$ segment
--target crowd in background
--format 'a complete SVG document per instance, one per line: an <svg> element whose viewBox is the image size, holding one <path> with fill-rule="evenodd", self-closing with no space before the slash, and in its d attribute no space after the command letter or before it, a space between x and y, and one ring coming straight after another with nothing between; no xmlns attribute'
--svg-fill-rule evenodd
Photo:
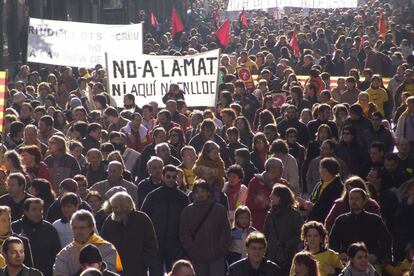
<svg viewBox="0 0 414 276"><path fill-rule="evenodd" d="M371 1L355 9L317 10L287 8L281 11L246 11L247 26L238 18L232 21L230 45L222 47L214 34L223 19L230 15L221 1L193 1L183 32L173 36L166 25L154 26L145 21L144 51L148 54L181 56L222 48L217 103L214 107L187 107L187 95L178 84L171 84L167 93L159 101L142 104L138 95L125 94L122 105L114 99L107 87L107 76L102 64L89 69L35 64L21 64L19 72L10 73L4 121L0 176L0 275L114 275L187 276L294 275L301 276L356 275L413 276L414 240L414 29L413 2L401 1ZM253 86L238 77L239 68L248 68L254 77ZM380 34L380 20L385 20L386 33Z"/></svg>

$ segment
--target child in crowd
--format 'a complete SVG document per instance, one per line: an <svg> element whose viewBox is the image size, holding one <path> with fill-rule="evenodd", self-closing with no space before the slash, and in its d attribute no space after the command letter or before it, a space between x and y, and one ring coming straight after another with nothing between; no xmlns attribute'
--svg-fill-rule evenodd
<svg viewBox="0 0 414 276"><path fill-rule="evenodd" d="M83 149L83 145L78 141L74 140L70 142L69 147L70 154L76 159L81 167L82 168L84 168L86 165L86 159L84 155L82 153Z"/></svg>
<svg viewBox="0 0 414 276"><path fill-rule="evenodd" d="M251 226L251 212L247 206L239 206L235 212L235 217L234 226L231 232L231 237L232 241L227 256L227 261L229 265L241 259L246 257L246 251L245 242L248 235L253 232L258 230Z"/></svg>
<svg viewBox="0 0 414 276"><path fill-rule="evenodd" d="M70 224L70 220L72 216L78 209L80 204L79 199L77 195L73 193L68 193L61 197L60 201L62 213L62 219L56 220L53 224L53 226L56 230L58 232L59 238L62 248L69 244L73 241L73 232Z"/></svg>
<svg viewBox="0 0 414 276"><path fill-rule="evenodd" d="M238 207L245 204L247 196L247 192L248 190L246 186L241 183L244 177L244 173L243 168L239 165L233 165L228 168L227 173L227 177L228 181L225 183L224 190L228 198L229 206L229 216L230 224L233 225L235 212Z"/></svg>
<svg viewBox="0 0 414 276"><path fill-rule="evenodd" d="M197 159L197 155L195 149L191 146L184 146L181 150L180 154L181 156L182 163L179 167L183 170L185 181L187 185L187 189L192 190L194 183L195 179L195 175L193 171L193 168Z"/></svg>

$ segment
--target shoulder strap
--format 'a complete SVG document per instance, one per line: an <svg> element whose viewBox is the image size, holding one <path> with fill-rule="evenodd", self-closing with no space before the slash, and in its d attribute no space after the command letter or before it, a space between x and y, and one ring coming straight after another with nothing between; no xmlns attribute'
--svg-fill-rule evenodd
<svg viewBox="0 0 414 276"><path fill-rule="evenodd" d="M193 232L192 235L193 240L194 240L197 234L203 225L206 220L208 216L212 210L215 204L215 201L213 201L209 207L209 208L205 214L204 215L202 219Z"/></svg>

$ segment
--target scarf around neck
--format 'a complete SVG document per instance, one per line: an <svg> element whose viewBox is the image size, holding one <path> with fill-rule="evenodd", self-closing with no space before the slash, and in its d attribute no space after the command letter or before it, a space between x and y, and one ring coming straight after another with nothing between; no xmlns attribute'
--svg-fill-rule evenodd
<svg viewBox="0 0 414 276"><path fill-rule="evenodd" d="M111 245L111 243L110 243L94 233L93 233L86 242L82 243L75 240L74 239L74 244L79 250L79 251L85 246L89 244L92 244L97 246L107 244L107 245ZM123 269L123 268L120 256L117 250L116 252L116 257L115 268L117 272L121 272Z"/></svg>

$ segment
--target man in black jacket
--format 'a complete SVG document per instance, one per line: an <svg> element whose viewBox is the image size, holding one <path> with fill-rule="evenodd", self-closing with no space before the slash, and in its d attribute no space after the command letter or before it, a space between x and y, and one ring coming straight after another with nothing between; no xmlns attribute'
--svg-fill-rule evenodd
<svg viewBox="0 0 414 276"><path fill-rule="evenodd" d="M307 124L307 126L311 140L315 139L317 131L320 125L325 124L327 124L331 129L332 134L335 139L338 139L338 130L335 122L334 122L330 120L329 119L331 115L331 108L329 105L325 104L321 104L318 108L318 117Z"/></svg>
<svg viewBox="0 0 414 276"><path fill-rule="evenodd" d="M162 186L162 173L164 164L161 158L154 156L148 161L147 166L150 176L146 178L139 182L138 187L138 194L137 196L138 200L138 204L137 209L139 208L140 209L147 195L154 190Z"/></svg>
<svg viewBox="0 0 414 276"><path fill-rule="evenodd" d="M265 256L267 246L267 242L265 237L262 233L258 232L253 232L247 237L246 241L246 245L247 253L248 257L234 263L229 267L229 271L228 276L245 276L254 275L269 276L280 275L281 271L278 265L266 259Z"/></svg>
<svg viewBox="0 0 414 276"><path fill-rule="evenodd" d="M390 235L380 216L364 211L364 207L368 197L366 192L359 188L353 188L349 194L349 204L351 212L342 215L337 218L330 233L329 242L330 248L340 253L341 259L346 259L346 252L350 244L357 242L363 242L366 244L370 254L369 258L371 263L375 263L378 260L384 259L385 257L390 256L391 250L391 240Z"/></svg>
<svg viewBox="0 0 414 276"><path fill-rule="evenodd" d="M340 197L343 191L343 184L341 180L340 176L338 176L340 170L340 166L338 162L334 157L328 157L321 160L319 167L319 172L321 181L316 185L311 194L311 201L306 201L298 197L299 205L304 209L310 212L307 220L314 220L323 223L330 210L334 204L336 199Z"/></svg>
<svg viewBox="0 0 414 276"><path fill-rule="evenodd" d="M92 123L88 125L87 130L87 136L82 139L83 150L83 154L87 154L90 149L94 148L99 149L100 147L100 142L102 126L100 124L96 123Z"/></svg>
<svg viewBox="0 0 414 276"><path fill-rule="evenodd" d="M74 193L78 195L79 196L78 189L79 191L78 184L74 179L68 178L62 181L59 186L59 196L52 204L49 208L46 218L46 220L52 223L59 219L63 218L60 202L61 197L66 194L69 193ZM86 210L92 212L92 210L88 203L84 201L79 197L80 203L79 208L80 209Z"/></svg>
<svg viewBox="0 0 414 276"><path fill-rule="evenodd" d="M43 200L36 198L27 198L24 203L24 214L22 218L12 223L11 227L15 233L23 235L29 239L31 246L34 264L34 267L38 269L46 276L52 276L53 272L52 268L57 254L61 249L61 247L57 231L55 229L51 224L43 219Z"/></svg>
<svg viewBox="0 0 414 276"><path fill-rule="evenodd" d="M286 131L287 129L292 127L296 129L298 133L297 139L300 144L304 146L308 145L309 139L309 134L307 128L305 124L299 121L298 112L297 107L293 105L289 105L285 110L285 117L277 126L278 131L281 136L282 139L286 139Z"/></svg>
<svg viewBox="0 0 414 276"><path fill-rule="evenodd" d="M14 237L8 237L4 242L2 246L2 253L5 259L6 263L6 267L0 270L0 276L16 275L33 276L43 276L43 274L38 270L24 265L23 262L25 258L25 252L24 245L21 239Z"/></svg>
<svg viewBox="0 0 414 276"><path fill-rule="evenodd" d="M189 143L189 145L194 147L197 152L201 152L204 145L206 141L212 141L218 144L220 148L220 156L225 163L226 167L231 166L230 155L229 150L225 142L220 136L216 134L216 125L212 119L205 119L200 126L200 133L194 136Z"/></svg>
<svg viewBox="0 0 414 276"><path fill-rule="evenodd" d="M154 261L149 267L150 275L158 275L162 276L166 272L170 271L173 263L184 255L183 254L179 238L179 230L180 216L183 209L189 204L189 200L186 194L185 194L177 188L177 182L178 172L176 167L172 165L166 165L163 169L163 183L160 187L149 193L145 199L141 209L141 211L145 212L152 220L157 237L158 245L158 255ZM164 263L167 270L168 271L164 271Z"/></svg>

